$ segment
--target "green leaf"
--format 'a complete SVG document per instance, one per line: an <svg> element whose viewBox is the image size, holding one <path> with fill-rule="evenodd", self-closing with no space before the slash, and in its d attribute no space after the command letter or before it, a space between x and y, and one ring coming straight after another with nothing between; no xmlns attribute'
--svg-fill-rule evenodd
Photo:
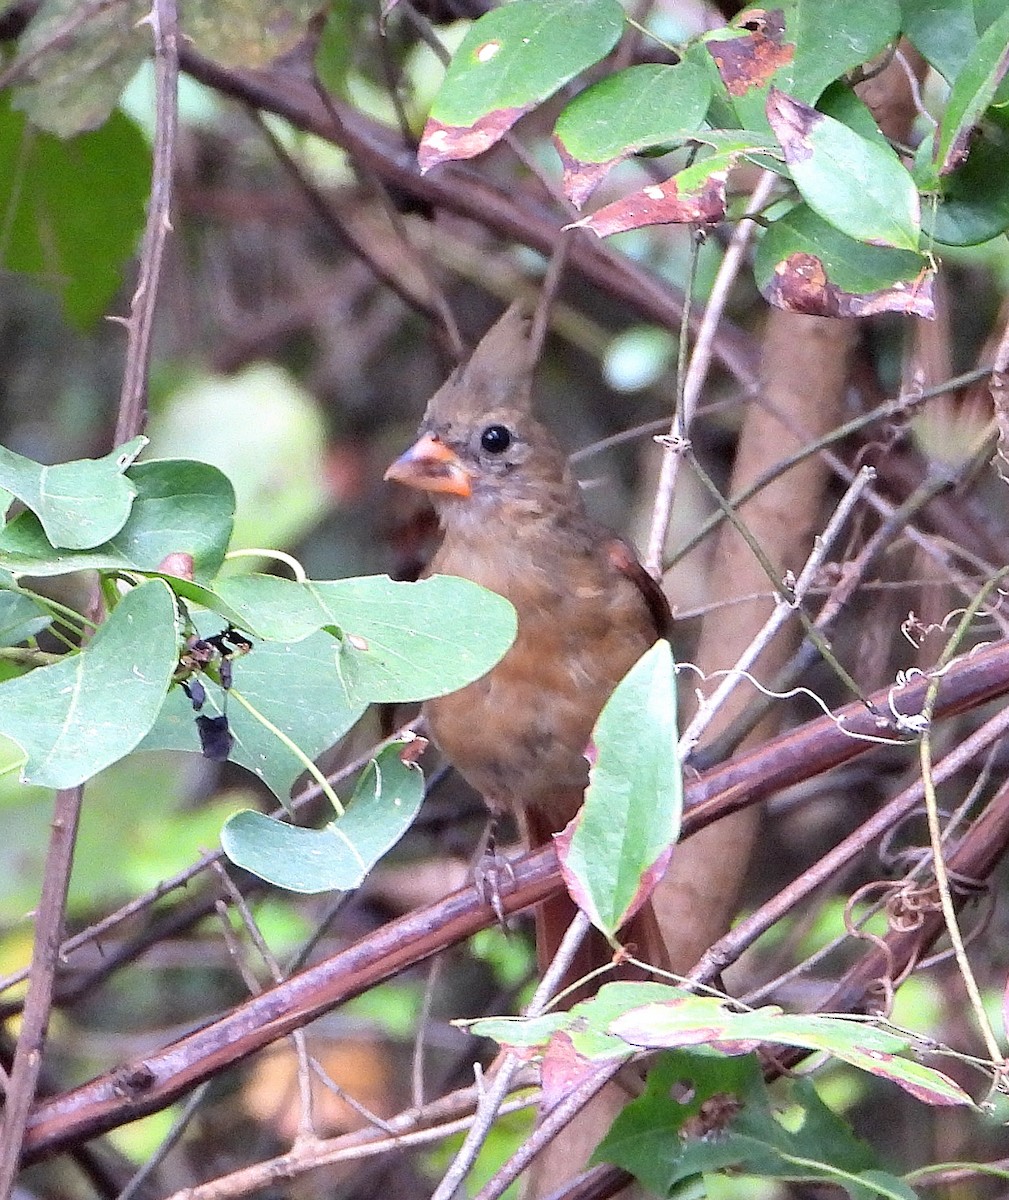
<svg viewBox="0 0 1009 1200"><path fill-rule="evenodd" d="M608 1031L636 1046L651 1048L679 1046L700 1041L731 1053L744 1052L761 1043L774 1043L825 1052L869 1073L890 1080L925 1103L936 1105L972 1105L969 1095L946 1075L913 1059L897 1057L913 1049L913 1039L862 1021L822 1014L788 1014L772 1006L749 1012L735 1012L716 999L681 993L664 1002L653 1003L618 1016L608 1025Z"/></svg>
<svg viewBox="0 0 1009 1200"><path fill-rule="evenodd" d="M729 25L705 35L702 44L713 65L719 84L711 117L714 124L723 121L756 131L767 130L766 102L772 86L812 106L828 84L882 52L897 35L901 24L897 0L782 0L773 6L745 8Z"/></svg>
<svg viewBox="0 0 1009 1200"><path fill-rule="evenodd" d="M972 0L901 0L901 22L903 33L928 62L949 82L953 81L972 56L978 41L977 28Z"/></svg>
<svg viewBox="0 0 1009 1200"><path fill-rule="evenodd" d="M948 174L962 164L968 156L973 130L990 104L1009 66L1009 7L985 31L953 84L941 122L936 141L935 161L940 175Z"/></svg>
<svg viewBox="0 0 1009 1200"><path fill-rule="evenodd" d="M809 1080L797 1080L788 1085L788 1127L777 1118L782 1102L773 1103L761 1076L760 1065L754 1056L729 1060L680 1051L663 1057L649 1075L644 1095L626 1105L593 1157L597 1161L609 1161L633 1173L644 1185L660 1195L671 1195L679 1183L699 1174L726 1171L790 1180L822 1183L826 1179L852 1190L866 1187L875 1192L880 1176L871 1149L856 1138L848 1126L822 1103ZM708 1136L683 1136L688 1128Z"/></svg>
<svg viewBox="0 0 1009 1200"><path fill-rule="evenodd" d="M221 580L215 590L242 618L243 627L264 637L295 641L323 628L336 627L345 635L338 663L349 692L362 703L405 702L446 694L474 681L496 664L514 640L516 625L515 611L507 600L467 580L451 576L436 576L414 583L397 582L384 575L333 581L299 583L270 576L249 576Z"/></svg>
<svg viewBox="0 0 1009 1200"><path fill-rule="evenodd" d="M809 104L814 104L828 84L882 53L899 36L901 16L899 0L802 0L798 0L794 10L786 19L787 35L795 40L795 53L792 62L779 72L774 85Z"/></svg>
<svg viewBox="0 0 1009 1200"><path fill-rule="evenodd" d="M561 112L554 129L554 140L564 165L564 192L579 208L609 170L635 152L668 143L678 143L701 125L711 97L711 84L707 72L691 62L683 61L675 65L644 64L615 72L584 90Z"/></svg>
<svg viewBox="0 0 1009 1200"><path fill-rule="evenodd" d="M42 605L27 595L10 591L0 591L0 646L8 647L15 646L35 636L52 623L52 616Z"/></svg>
<svg viewBox="0 0 1009 1200"><path fill-rule="evenodd" d="M303 760L270 728L271 724L295 744L304 756L312 761L347 733L365 711L367 704L351 694L340 675L339 644L328 634L320 633L296 643L256 643L250 652L233 662L234 690L270 724L265 724L233 697L227 697L218 687L208 683L205 716L226 714L234 743L229 758L254 774L286 805L293 785L306 768ZM179 687L172 688L157 721L140 750L171 749L200 753L200 742L191 704ZM196 623L203 636L220 630L220 622L199 618Z"/></svg>
<svg viewBox="0 0 1009 1200"><path fill-rule="evenodd" d="M623 11L617 0L517 0L484 14L473 24L451 62L425 128L417 156L422 172L446 160L475 157L497 142L517 119L608 53L618 41L623 28Z"/></svg>
<svg viewBox="0 0 1009 1200"><path fill-rule="evenodd" d="M51 666L42 667L0 685L0 730L23 747L27 758L21 775L23 782L62 789L79 784L136 748L155 722L177 663L179 620L172 593L162 581L149 581L127 592L85 649Z"/></svg>
<svg viewBox="0 0 1009 1200"><path fill-rule="evenodd" d="M873 245L911 250L917 249L920 232L920 209L918 193L912 178L892 149L859 136L846 126L773 88L767 102L767 117L781 145L792 177L805 202L829 223L853 239Z"/></svg>
<svg viewBox="0 0 1009 1200"><path fill-rule="evenodd" d="M125 473L137 490L128 521L110 541L89 550L76 551L53 548L35 514L25 512L0 531L0 565L17 574L52 576L88 569L107 569L156 571L169 554L182 552L192 554L196 580L213 579L223 562L234 518L234 492L228 479L211 465L183 460L162 460L135 464Z"/></svg>
<svg viewBox="0 0 1009 1200"><path fill-rule="evenodd" d="M120 531L128 516L137 489L124 474L148 440L141 435L101 459L78 460L53 466L44 466L0 446L0 486L9 491L38 516L49 540L54 547L78 549L95 547Z"/></svg>
<svg viewBox="0 0 1009 1200"><path fill-rule="evenodd" d="M597 927L611 937L642 904L663 873L679 831L682 808L682 781L677 751L675 667L669 642L662 638L633 665L605 705L593 731L595 757L582 810L569 828L555 840L568 890Z"/></svg>
<svg viewBox="0 0 1009 1200"><path fill-rule="evenodd" d="M767 302L790 311L832 317L860 317L894 310L928 318L934 317L933 285L935 272L929 260L913 252L868 246L844 235L803 204L773 223L758 246L754 267L756 283Z"/></svg>
<svg viewBox="0 0 1009 1200"><path fill-rule="evenodd" d="M8 97L0 97L0 210L4 215L4 234L0 247L0 267L33 276L59 293L68 319L82 327L102 317L121 283L123 267L133 253L143 222L150 177L150 152L140 130L126 115L116 111L100 129L65 141L27 126L24 116L11 111Z"/></svg>
<svg viewBox="0 0 1009 1200"><path fill-rule="evenodd" d="M402 759L403 742L385 747L361 777L344 814L320 830L295 827L272 819L250 809L232 815L222 829L221 842L226 854L235 863L278 887L305 894L356 888L379 859L402 837L415 817L424 796L424 779L419 768Z"/></svg>
<svg viewBox="0 0 1009 1200"><path fill-rule="evenodd" d="M978 245L991 240L1009 228L1009 142L1004 124L986 120L979 129L966 162L952 173L938 177L931 159L931 145L927 140L920 145L916 162L919 186L926 194L923 199L922 223L925 234L940 244L958 246Z"/></svg>

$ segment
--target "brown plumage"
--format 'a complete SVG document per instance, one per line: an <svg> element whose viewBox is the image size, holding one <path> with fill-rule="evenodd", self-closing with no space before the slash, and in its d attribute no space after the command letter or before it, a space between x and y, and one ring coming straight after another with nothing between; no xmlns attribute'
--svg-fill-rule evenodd
<svg viewBox="0 0 1009 1200"><path fill-rule="evenodd" d="M534 359L526 316L513 305L487 334L467 364L457 370L429 402L417 442L390 467L385 477L429 492L444 535L428 571L466 577L510 599L518 614L517 639L498 665L480 679L455 693L426 702L423 709L434 741L495 812L515 812L529 846L544 844L576 814L588 781L586 750L594 723L617 682L657 637L668 634L669 611L663 594L626 545L589 517L562 448L530 412ZM549 959L573 914L571 901L562 896L537 915L540 962ZM663 952L652 912L646 905L621 936L644 956L661 962ZM581 955L571 974L582 974L612 955L601 938Z"/></svg>

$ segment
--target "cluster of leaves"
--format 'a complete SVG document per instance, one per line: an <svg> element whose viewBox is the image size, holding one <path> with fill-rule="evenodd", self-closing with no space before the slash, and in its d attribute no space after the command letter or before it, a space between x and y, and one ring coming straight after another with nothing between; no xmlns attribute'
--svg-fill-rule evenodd
<svg viewBox="0 0 1009 1200"><path fill-rule="evenodd" d="M234 492L226 476L209 464L185 460L135 462L146 440L139 437L104 458L45 467L6 450L0 451L0 485L24 507L0 532L0 664L0 730L23 748L23 781L56 788L75 786L135 750L201 750L201 733L219 723L224 753L258 777L287 806L295 779L353 726L371 703L415 701L453 690L477 678L496 662L514 638L515 614L509 602L462 579L438 576L412 585L382 576L322 582L221 574L234 520ZM236 815L225 836L228 851L243 864L289 888L308 892L353 887L409 825L423 797L423 778L399 743L387 748L360 781L348 811L322 831L292 829L252 811ZM110 614L91 639L60 656L38 654L35 639L46 627L82 632L76 615L18 583L22 575L36 579L97 570ZM253 648L238 661L227 661L228 644L219 642L217 653L197 653L230 628Z"/></svg>
<svg viewBox="0 0 1009 1200"><path fill-rule="evenodd" d="M1004 76L1009 65L1009 11L983 0L937 5L891 0L787 0L772 7L747 9L731 22L680 47L675 65L645 63L610 73L581 91L561 109L553 139L563 162L565 193L579 208L613 168L633 155L656 156L687 147L689 155L671 176L618 199L575 223L601 236L672 221L706 226L733 215L727 186L729 172L742 161L768 168L792 184L787 196L761 217L768 227L758 250L754 275L767 301L793 311L831 316L863 316L888 310L933 317L933 247L972 245L995 238L1009 226L1009 201L1004 184L1009 157ZM480 154L496 143L519 118L606 57L624 32L624 13L617 0L518 0L475 21L450 65L424 132L419 154L422 169ZM914 151L890 143L852 86L874 60L884 63L906 37L950 87L944 110Z"/></svg>
<svg viewBox="0 0 1009 1200"><path fill-rule="evenodd" d="M899 1085L922 1101L934 1105L971 1105L970 1097L948 1076L915 1058L921 1049L909 1035L869 1022L826 1015L790 1015L775 1007L744 1011L718 998L659 984L612 983L570 1010L523 1021L497 1018L467 1023L475 1034L491 1037L523 1058L540 1057L547 1107L603 1064L627 1061L642 1049L664 1051L650 1072L645 1093L625 1107L595 1154L596 1160L623 1166L657 1195L675 1195L687 1180L726 1169L790 1181L836 1183L858 1199L874 1194L903 1199L914 1194L902 1180L881 1170L872 1151L823 1104L810 1080L792 1081L786 1096L769 1094L755 1050L765 1044L825 1053ZM789 1118L780 1119L783 1102Z"/></svg>

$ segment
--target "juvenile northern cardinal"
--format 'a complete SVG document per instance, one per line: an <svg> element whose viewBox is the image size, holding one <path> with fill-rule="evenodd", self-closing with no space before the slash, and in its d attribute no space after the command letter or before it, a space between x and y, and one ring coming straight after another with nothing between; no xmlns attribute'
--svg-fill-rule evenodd
<svg viewBox="0 0 1009 1200"><path fill-rule="evenodd" d="M514 304L428 403L418 440L390 466L384 478L430 493L444 536L427 572L465 577L510 599L518 615L517 639L501 661L479 680L447 696L427 701L423 710L435 742L494 812L514 812L529 848L544 844L576 814L588 781L587 748L596 719L614 687L645 650L668 631L672 619L663 593L627 545L588 516L579 486L557 441L530 413L534 354L529 338L529 318ZM537 943L541 966L552 956L575 910L566 895L545 903L537 914ZM652 909L645 904L621 933L622 942L635 944L638 955L660 966L665 955ZM568 977L574 980L610 959L613 953L599 936L585 944Z"/></svg>

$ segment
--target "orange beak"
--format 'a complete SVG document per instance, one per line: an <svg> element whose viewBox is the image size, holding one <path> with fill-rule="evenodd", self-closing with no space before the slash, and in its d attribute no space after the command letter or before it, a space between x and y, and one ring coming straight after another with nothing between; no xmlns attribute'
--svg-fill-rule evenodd
<svg viewBox="0 0 1009 1200"><path fill-rule="evenodd" d="M435 435L429 433L424 435L412 446L390 465L384 476L385 481L391 480L423 491L453 495L465 498L470 496L472 491L471 477L458 456Z"/></svg>

